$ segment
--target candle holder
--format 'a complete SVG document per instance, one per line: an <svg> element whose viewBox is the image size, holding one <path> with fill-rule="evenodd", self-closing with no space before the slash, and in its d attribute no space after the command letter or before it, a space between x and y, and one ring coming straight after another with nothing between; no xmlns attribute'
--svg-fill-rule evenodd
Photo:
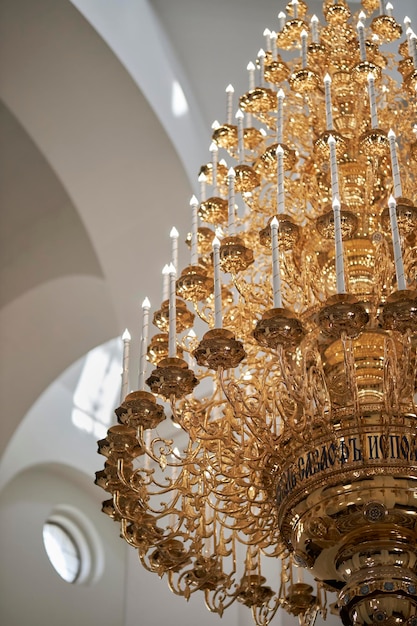
<svg viewBox="0 0 417 626"><path fill-rule="evenodd" d="M371 23L371 28L374 33L382 40L388 43L397 40L402 34L402 29L401 25L397 23L393 17L385 15L381 15L374 18Z"/></svg>
<svg viewBox="0 0 417 626"><path fill-rule="evenodd" d="M136 429L140 427L144 429L150 429L154 428L166 418L164 408L156 403L155 397L150 393L146 391L134 391L127 395L124 401L119 408L115 411L120 424L132 427Z"/></svg>
<svg viewBox="0 0 417 626"><path fill-rule="evenodd" d="M351 70L351 75L354 80L360 84L366 85L368 78L369 73L373 74L375 81L379 80L381 77L381 68L370 61L367 60L358 62Z"/></svg>
<svg viewBox="0 0 417 626"><path fill-rule="evenodd" d="M305 333L302 324L292 311L284 308L274 308L266 311L256 325L253 335L256 340L260 345L272 349L276 349L279 345L286 349L292 349L298 345L304 337Z"/></svg>
<svg viewBox="0 0 417 626"><path fill-rule="evenodd" d="M227 200L220 197L211 197L201 203L199 209L198 214L202 220L208 223L213 224L218 224L227 221L228 211L228 205Z"/></svg>
<svg viewBox="0 0 417 626"><path fill-rule="evenodd" d="M185 566L190 563L190 558L181 540L170 538L160 540L157 549L152 552L149 558L150 570L160 575L162 575L166 570L175 572L180 570Z"/></svg>
<svg viewBox="0 0 417 626"><path fill-rule="evenodd" d="M370 15L371 14L378 9L379 5L379 0L362 0L362 6L365 11Z"/></svg>
<svg viewBox="0 0 417 626"><path fill-rule="evenodd" d="M355 338L363 331L369 320L369 316L363 304L356 301L354 296L347 294L336 294L328 299L325 306L318 312L317 321L321 331L326 337L337 338L344 336L351 338Z"/></svg>
<svg viewBox="0 0 417 626"><path fill-rule="evenodd" d="M339 132L334 130L327 130L322 132L319 137L315 140L314 145L314 149L318 157L324 161L328 162L330 152L328 142L330 136L332 136L335 140L336 153L338 157L340 157L347 153L348 146L348 142L346 138Z"/></svg>
<svg viewBox="0 0 417 626"><path fill-rule="evenodd" d="M107 437L98 442L98 453L108 458L112 462L117 464L117 459L122 458L129 461L134 458L140 456L144 451L137 438L137 430L129 425L119 424L111 427L108 431Z"/></svg>
<svg viewBox="0 0 417 626"><path fill-rule="evenodd" d="M298 18L303 19L307 12L308 8L307 4L302 0L298 0L297 5L297 14ZM289 2L286 6L285 10L288 15L292 17L296 16L295 15L295 11L293 2Z"/></svg>
<svg viewBox="0 0 417 626"><path fill-rule="evenodd" d="M125 481L120 479L118 466L110 460L106 460L104 467L104 469L95 473L95 477L94 484L100 487L107 492L112 494L116 492L122 495L127 495L131 492L131 488ZM123 466L124 477L128 480L133 473L133 466L131 462L124 461Z"/></svg>
<svg viewBox="0 0 417 626"><path fill-rule="evenodd" d="M122 518L122 514L117 511L115 507L113 502L113 498L103 501L102 504L101 511L109 517L115 522L121 522Z"/></svg>
<svg viewBox="0 0 417 626"><path fill-rule="evenodd" d="M285 63L280 57L276 59L273 58L271 53L269 51L266 56L264 73L265 79L268 83L279 84L287 79L290 73L290 71L288 67Z"/></svg>
<svg viewBox="0 0 417 626"><path fill-rule="evenodd" d="M177 293L185 300L195 303L199 302L207 298L211 293L213 289L213 282L212 278L208 276L206 269L199 265L197 266L190 265L182 270L181 276L177 281Z"/></svg>
<svg viewBox="0 0 417 626"><path fill-rule="evenodd" d="M272 588L264 584L267 582L265 577L257 575L249 575L241 577L240 584L237 590L237 600L241 603L248 607L260 607L266 603L272 598L273 594Z"/></svg>
<svg viewBox="0 0 417 626"><path fill-rule="evenodd" d="M213 141L215 141L219 147L224 148L230 152L237 146L238 141L237 126L229 124L223 124L214 130L212 137ZM224 177L228 176L227 175L227 167L226 170Z"/></svg>
<svg viewBox="0 0 417 626"><path fill-rule="evenodd" d="M262 176L275 180L277 175L277 157L276 152L278 147L278 143L275 143L267 149L259 158L256 168ZM280 144L283 151L283 165L285 171L290 170L295 166L297 159L295 151L284 144Z"/></svg>
<svg viewBox="0 0 417 626"><path fill-rule="evenodd" d="M327 44L321 43L310 43L307 50L308 52L308 57L312 66L322 68L329 54L329 48Z"/></svg>
<svg viewBox="0 0 417 626"><path fill-rule="evenodd" d="M157 367L146 381L152 392L160 395L166 399L170 399L172 397L181 398L191 393L199 382L195 376L193 371L189 369L187 364L184 360L177 357L168 357L159 362Z"/></svg>
<svg viewBox="0 0 417 626"><path fill-rule="evenodd" d="M215 370L219 368L228 369L237 367L241 361L245 358L245 351L241 342L237 341L231 331L224 329L212 329L205 333L200 343L194 352L193 355L199 365Z"/></svg>
<svg viewBox="0 0 417 626"><path fill-rule="evenodd" d="M169 348L169 340L168 333L158 333L152 337L147 349L147 358L155 367L159 362L160 360L168 356ZM182 351L178 346L178 356L182 357Z"/></svg>
<svg viewBox="0 0 417 626"><path fill-rule="evenodd" d="M383 327L388 330L394 330L403 334L414 333L417 331L417 290L401 290L393 293L388 297L386 302L383 306L379 319Z"/></svg>
<svg viewBox="0 0 417 626"><path fill-rule="evenodd" d="M221 186L226 184L227 172L227 167L222 163L217 163L217 185ZM206 177L206 182L213 185L214 183L212 174L213 170L213 163L208 163L201 166L199 171L199 175L204 174ZM231 126L228 127L232 128Z"/></svg>
<svg viewBox="0 0 417 626"><path fill-rule="evenodd" d="M222 240L220 248L220 260L222 269L224 272L228 272L235 274L246 269L254 260L253 251L246 247L242 239L236 235L232 237L227 237Z"/></svg>
<svg viewBox="0 0 417 626"><path fill-rule="evenodd" d="M277 45L284 50L289 50L292 46L294 41L300 41L301 32L309 27L302 19L296 18L298 19L292 19L286 22L283 29L277 34Z"/></svg>
<svg viewBox="0 0 417 626"><path fill-rule="evenodd" d="M178 334L192 327L194 322L195 316L188 308L185 302L179 298L176 298L176 330ZM169 300L164 300L161 305L161 308L154 313L153 320L154 325L160 330L167 333L169 329Z"/></svg>
<svg viewBox="0 0 417 626"><path fill-rule="evenodd" d="M271 246L271 222L275 216L279 223L279 246L283 251L293 250L300 237L300 228L294 221L292 217L286 214L277 214L269 219L266 226L259 233L259 240L262 246L270 248Z"/></svg>
<svg viewBox="0 0 417 626"><path fill-rule="evenodd" d="M333 208L329 205L325 206L326 212L319 216L316 220L316 226L317 230L325 239L334 240L335 235L334 222L334 213ZM342 205L341 212L340 210L342 236L344 240L353 238L358 229L359 221L357 217L353 212L348 210L346 205Z"/></svg>
<svg viewBox="0 0 417 626"><path fill-rule="evenodd" d="M251 150L255 152L261 152L264 147L264 137L260 130L256 128L252 127L246 127L243 132L244 138L244 146L245 150Z"/></svg>
<svg viewBox="0 0 417 626"><path fill-rule="evenodd" d="M350 18L351 12L346 2L340 1L335 4L327 3L325 8L324 13L326 21L333 25L342 25Z"/></svg>
<svg viewBox="0 0 417 626"><path fill-rule="evenodd" d="M359 140L361 149L365 155L374 158L382 158L389 154L389 139L388 141L387 133L380 129L376 128L367 130L364 134L362 134Z"/></svg>
<svg viewBox="0 0 417 626"><path fill-rule="evenodd" d="M211 253L211 247L213 238L215 234L213 230L207 227L202 226L197 229L197 250L199 255L207 255ZM191 233L188 233L186 239L186 243L189 248L191 248ZM201 262L201 259L198 260Z"/></svg>
<svg viewBox="0 0 417 626"><path fill-rule="evenodd" d="M270 125L272 121L270 113L274 110L276 98L276 95L274 91L268 88L262 87L257 87L242 95L239 100L239 107L243 112L253 114L265 124Z"/></svg>
<svg viewBox="0 0 417 626"><path fill-rule="evenodd" d="M235 184L236 192L245 193L251 192L260 185L260 179L254 168L251 166L243 164L239 164L234 167L236 177L235 180Z"/></svg>
<svg viewBox="0 0 417 626"><path fill-rule="evenodd" d="M398 198L396 205L396 210L398 225L405 237L416 231L417 227L417 208L413 205L412 201L406 198ZM390 232L390 223L389 208L385 207L381 214L381 224L385 232Z"/></svg>
<svg viewBox="0 0 417 626"><path fill-rule="evenodd" d="M307 68L303 68L292 73L289 77L289 83L291 87L295 92L300 93L307 93L315 91L319 88L320 84L320 79L317 73L312 70Z"/></svg>

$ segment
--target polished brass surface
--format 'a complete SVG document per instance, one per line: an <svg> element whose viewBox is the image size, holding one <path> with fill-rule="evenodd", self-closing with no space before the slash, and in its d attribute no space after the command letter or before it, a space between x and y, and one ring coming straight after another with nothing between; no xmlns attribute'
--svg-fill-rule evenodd
<svg viewBox="0 0 417 626"><path fill-rule="evenodd" d="M199 382L195 376L193 371L189 369L185 361L177 357L167 357L158 363L157 367L152 373L146 382L153 393L161 395L164 399L169 399L172 397L180 398L191 393Z"/></svg>
<svg viewBox="0 0 417 626"><path fill-rule="evenodd" d="M107 492L102 511L120 525L122 537L137 551L143 567L166 579L171 591L186 598L199 591L210 610L222 615L235 600L250 609L257 626L267 626L280 609L297 617L301 626L312 626L317 615L327 616L326 593L333 592L332 609L346 626L417 626L417 128L417 73L406 36L396 18L381 13L379 0L362 0L361 6L342 0L325 0L315 30L305 2L289 2L285 16L267 41L269 48L257 58L257 78L237 101L244 114L245 129L223 122L211 134L218 147L217 179L211 158L199 168L208 187L198 209L197 257L177 277L176 357L168 358L169 301L163 302L152 318L157 329L148 346L148 358L154 368L147 382L151 391L132 391L116 411L118 422L97 445L105 464L95 482ZM215 233L220 240L221 279L214 298L214 257L212 244ZM235 171L235 212L231 214L227 172L232 165ZM171 437L166 413L181 428L178 449ZM365 11L362 47L357 27L361 8ZM386 43L395 41L400 54L387 53ZM327 73L331 79L328 107L324 79ZM340 203L340 224L335 218L335 195ZM270 575L264 563L276 563L276 575ZM369 74L373 73L374 99L368 86ZM388 209L390 195L395 195L396 210ZM313 578L303 579L303 567L310 570ZM302 30L308 33L302 49Z"/></svg>
<svg viewBox="0 0 417 626"><path fill-rule="evenodd" d="M176 324L177 332L180 333L193 326L194 318L194 314L189 310L184 302L180 298L176 298ZM153 320L154 325L160 330L164 332L167 332L169 328L169 301L168 300L161 302L161 308L154 313Z"/></svg>
<svg viewBox="0 0 417 626"><path fill-rule="evenodd" d="M271 247L271 222L274 217L279 221L279 247L288 251L294 249L295 244L297 243L300 237L300 227L296 224L291 216L284 214L280 214L275 216L271 217L264 228L259 231L259 240L262 246Z"/></svg>
<svg viewBox="0 0 417 626"><path fill-rule="evenodd" d="M212 293L213 287L213 279L207 275L207 270L200 266L188 266L182 270L181 275L177 281L177 293L183 298L188 301L194 302L198 302L207 298Z"/></svg>
<svg viewBox="0 0 417 626"><path fill-rule="evenodd" d="M220 260L223 271L226 272L235 274L246 269L249 265L253 263L254 259L252 250L246 247L240 237L235 236L233 237L227 237L222 240L220 251Z"/></svg>
<svg viewBox="0 0 417 626"><path fill-rule="evenodd" d="M245 354L242 343L236 340L232 332L225 329L212 329L205 334L199 345L194 352L194 356L198 364L216 370L219 368L227 369L237 367L244 358Z"/></svg>

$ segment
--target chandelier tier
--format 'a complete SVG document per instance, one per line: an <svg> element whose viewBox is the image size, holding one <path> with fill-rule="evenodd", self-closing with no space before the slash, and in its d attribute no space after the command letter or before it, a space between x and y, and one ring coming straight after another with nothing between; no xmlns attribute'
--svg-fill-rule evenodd
<svg viewBox="0 0 417 626"><path fill-rule="evenodd" d="M362 0L362 12L353 14L345 0L323 2L323 17L309 16L305 2L293 0L278 17L277 32L265 30L266 50L258 52L257 67L249 63L249 90L239 98L237 117L233 116L233 88L227 88L227 116L223 124L214 124L210 159L199 171L200 197L191 199L190 265L176 275L178 233L173 233L173 263L166 270L168 294L152 318L158 331L148 344L149 302L145 302L138 391L128 392L127 363L129 338L124 335L125 355L122 404L116 411L118 422L99 443L99 452L106 457L104 469L96 473L96 483L111 494L102 510L120 524L123 538L137 550L142 566L166 579L172 591L187 598L200 590L209 609L221 615L235 600L251 608L256 624L267 625L280 607L299 617L300 624L311 624L319 612L326 616L326 591L337 592L336 610L344 624L417 625L417 95L417 40L406 18L403 29L393 16L391 3ZM167 412L182 429L182 449L161 434ZM146 359L154 365L145 390ZM398 58L386 43L400 41ZM268 562L276 565L276 575L270 578ZM313 575L303 579L303 568Z"/></svg>

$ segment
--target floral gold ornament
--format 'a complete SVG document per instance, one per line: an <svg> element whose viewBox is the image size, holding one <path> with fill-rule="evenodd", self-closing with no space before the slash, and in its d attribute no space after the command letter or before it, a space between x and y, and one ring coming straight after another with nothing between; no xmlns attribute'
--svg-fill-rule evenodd
<svg viewBox="0 0 417 626"><path fill-rule="evenodd" d="M249 90L236 98L231 84L226 91L226 119L215 123L207 163L196 165L198 195L191 198L190 264L178 269L178 232L172 231L172 263L166 270L163 302L152 316L157 331L148 341L149 301L144 301L139 388L128 393L130 335L124 334L122 402L116 413L119 422L98 445L106 461L95 482L107 492L102 511L120 525L122 537L137 551L143 567L166 579L172 592L187 599L197 591L210 610L221 615L236 601L249 608L257 626L267 626L280 609L296 616L302 626L311 625L319 613L326 617L326 593L336 594L335 609L344 625L416 626L417 614L417 119L417 42L410 19L401 26L389 1L363 0L360 8L343 0L324 0L322 15L310 15L306 2L291 0L263 35L265 48L249 66ZM159 434L168 414L181 427L185 442L178 450L172 440ZM144 391L146 359L154 366ZM267 562L277 568L272 577ZM303 567L312 575L304 580Z"/></svg>

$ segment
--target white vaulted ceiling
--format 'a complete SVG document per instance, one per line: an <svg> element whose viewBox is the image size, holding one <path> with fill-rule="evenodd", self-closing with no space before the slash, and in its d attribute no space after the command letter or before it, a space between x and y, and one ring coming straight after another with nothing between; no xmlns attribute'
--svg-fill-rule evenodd
<svg viewBox="0 0 417 626"><path fill-rule="evenodd" d="M0 392L1 413L0 516L2 564L0 568L0 622L6 626L43 626L48 623L113 626L158 626L167 620L174 625L250 624L249 612L239 605L226 614L222 622L205 610L201 597L188 604L168 592L165 582L143 571L133 550L126 550L114 524L99 512L103 493L92 485L93 471L103 464L95 452L95 437L74 429L71 420L73 396L87 351L121 334L126 325L137 338L140 321L140 303L146 295L156 304L161 298L160 270L170 256L169 230L175 224L184 239L188 227L189 197L196 189L196 178L200 165L207 161L211 122L225 119L225 87L232 82L237 96L247 89L246 65L264 44L262 33L265 27L277 28L276 17L285 4L277 0L9 0L0 0ZM105 544L106 566L100 583L86 587L65 584L51 571L41 544L42 523L54 506L66 502L83 509L91 517ZM406 14L417 24L416 0L397 0L396 12L401 19ZM311 9L321 16L320 2L310 2ZM174 93L183 95L174 109ZM138 344L133 344L133 357L137 356Z"/></svg>

